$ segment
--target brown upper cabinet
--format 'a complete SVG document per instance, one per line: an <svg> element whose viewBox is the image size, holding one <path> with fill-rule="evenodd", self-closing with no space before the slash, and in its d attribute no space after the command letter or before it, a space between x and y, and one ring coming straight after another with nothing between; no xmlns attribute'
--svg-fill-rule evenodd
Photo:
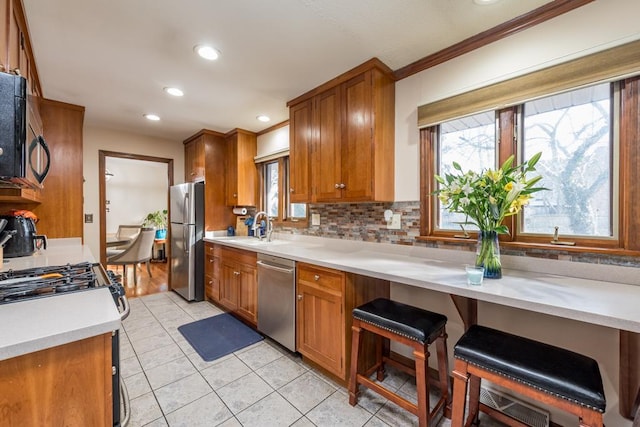
<svg viewBox="0 0 640 427"><path fill-rule="evenodd" d="M364 201L394 201L394 129L395 85L391 70L378 60L374 58L315 89L289 102L290 112L290 192L292 202L341 202Z"/></svg>
<svg viewBox="0 0 640 427"><path fill-rule="evenodd" d="M184 142L185 149L184 153L185 165L184 169L185 177L185 182L196 182L205 180L205 135L200 133Z"/></svg>
<svg viewBox="0 0 640 427"><path fill-rule="evenodd" d="M184 140L185 176L185 182L205 181L205 230L210 231L224 229L234 224L235 218L226 205L225 194L225 162L227 150L227 143L224 134L210 130L204 129Z"/></svg>
<svg viewBox="0 0 640 427"><path fill-rule="evenodd" d="M40 97L42 93L35 65L35 60L31 47L30 40L27 29L27 24L20 0L0 0L0 16L2 19L3 27L0 36L0 46L3 50L0 53L0 71L19 74L25 77L28 82L28 93Z"/></svg>
<svg viewBox="0 0 640 427"><path fill-rule="evenodd" d="M226 163L225 171L226 175L226 204L229 206L255 206L257 198L257 190L258 178L257 171L254 159L257 153L257 136L255 133L239 129L235 129L226 135L227 144Z"/></svg>
<svg viewBox="0 0 640 427"><path fill-rule="evenodd" d="M2 23L0 30L0 72L7 72L7 56L6 58L8 43L8 28L6 27L9 10L10 0L0 0L0 23Z"/></svg>

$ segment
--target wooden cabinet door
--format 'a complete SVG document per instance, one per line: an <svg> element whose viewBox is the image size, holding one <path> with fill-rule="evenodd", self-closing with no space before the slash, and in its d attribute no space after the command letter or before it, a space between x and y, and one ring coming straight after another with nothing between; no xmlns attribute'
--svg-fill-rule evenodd
<svg viewBox="0 0 640 427"><path fill-rule="evenodd" d="M297 349L302 354L342 379L346 379L345 358L345 323L343 306L344 302L344 273L328 269L301 265L298 270L297 295Z"/></svg>
<svg viewBox="0 0 640 427"><path fill-rule="evenodd" d="M258 179L257 169L255 163L255 157L257 153L257 135L246 131L238 130L237 148L236 149L237 155L236 159L237 169L237 194L238 192L237 204L241 206L256 206L257 197Z"/></svg>
<svg viewBox="0 0 640 427"><path fill-rule="evenodd" d="M0 413L0 426L113 426L112 399L112 381L111 332L16 357L0 361L0 393L3 409Z"/></svg>
<svg viewBox="0 0 640 427"><path fill-rule="evenodd" d="M238 304L237 313L244 318L253 324L257 324L257 267L244 264L238 265L238 267L240 273L237 277L238 283Z"/></svg>
<svg viewBox="0 0 640 427"><path fill-rule="evenodd" d="M235 264L230 262L222 257L221 264L220 298L219 302L232 312L237 310L238 293L237 276L241 274L237 269Z"/></svg>
<svg viewBox="0 0 640 427"><path fill-rule="evenodd" d="M234 206L238 205L238 192L237 179L238 175L237 162L237 133L227 139L227 146L225 162L226 201L226 205L230 206Z"/></svg>
<svg viewBox="0 0 640 427"><path fill-rule="evenodd" d="M0 72L4 72L8 71L8 60L7 55L8 37L8 33L6 25L9 21L8 17L9 15L9 6L10 0L0 0L0 19L2 24L0 26Z"/></svg>
<svg viewBox="0 0 640 427"><path fill-rule="evenodd" d="M23 35L18 20L17 15L15 11L16 7L12 4L15 2L10 0L10 6L8 16L8 21L9 25L8 30L8 57L7 72L15 72L16 69L20 69L20 59L23 42ZM21 74L26 76L22 70L20 70Z"/></svg>
<svg viewBox="0 0 640 427"><path fill-rule="evenodd" d="M185 182L193 182L203 180L205 171L205 144L204 137L201 136L185 144Z"/></svg>
<svg viewBox="0 0 640 427"><path fill-rule="evenodd" d="M257 152L257 134L237 129L227 136L227 146L225 176L226 176L226 204L229 206L255 206L257 197L258 177L254 159Z"/></svg>
<svg viewBox="0 0 640 427"><path fill-rule="evenodd" d="M366 72L344 83L341 87L341 97L343 113L342 130L341 165L341 175L344 186L342 190L342 197L344 201L371 200L373 195L373 153L374 147L372 123L372 91L371 72Z"/></svg>
<svg viewBox="0 0 640 427"><path fill-rule="evenodd" d="M342 183L341 174L341 121L339 88L336 87L320 94L314 98L314 125L315 138L313 152L313 180L315 189L314 194L316 201L322 202L339 200L341 196L341 191L340 187Z"/></svg>
<svg viewBox="0 0 640 427"><path fill-rule="evenodd" d="M312 133L313 101L310 99L291 107L290 112L290 142L289 183L290 201L293 203L307 203L312 201L310 187L310 171L311 165L310 161L313 138Z"/></svg>

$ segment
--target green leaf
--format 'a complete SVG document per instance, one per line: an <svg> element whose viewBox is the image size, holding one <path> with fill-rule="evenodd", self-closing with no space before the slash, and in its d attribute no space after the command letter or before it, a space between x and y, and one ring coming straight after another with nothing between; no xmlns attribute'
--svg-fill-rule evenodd
<svg viewBox="0 0 640 427"><path fill-rule="evenodd" d="M505 225L501 225L497 227L496 227L495 231L499 234L510 234L508 227Z"/></svg>
<svg viewBox="0 0 640 427"><path fill-rule="evenodd" d="M434 177L438 183L444 184L445 182L445 180L441 177L438 175L434 175Z"/></svg>
<svg viewBox="0 0 640 427"><path fill-rule="evenodd" d="M456 161L452 162L453 168L457 170L462 171L462 169L460 165L456 162L454 162Z"/></svg>

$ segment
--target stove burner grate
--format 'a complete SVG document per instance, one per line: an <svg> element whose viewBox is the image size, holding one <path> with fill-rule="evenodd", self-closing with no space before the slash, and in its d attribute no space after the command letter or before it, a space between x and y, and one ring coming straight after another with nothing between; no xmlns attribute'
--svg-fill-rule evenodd
<svg viewBox="0 0 640 427"><path fill-rule="evenodd" d="M50 295L112 285L108 279L100 281L94 268L100 264L81 263L79 264L69 264L61 266L55 266L41 267L23 270L11 270L4 272L0 272L0 303Z"/></svg>

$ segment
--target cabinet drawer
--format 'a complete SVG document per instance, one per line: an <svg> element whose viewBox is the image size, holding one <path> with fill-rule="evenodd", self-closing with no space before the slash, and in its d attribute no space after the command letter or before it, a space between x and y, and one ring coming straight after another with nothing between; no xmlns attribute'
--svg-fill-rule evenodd
<svg viewBox="0 0 640 427"><path fill-rule="evenodd" d="M257 256L255 252L235 249L223 247L221 251L221 255L225 260L256 267Z"/></svg>
<svg viewBox="0 0 640 427"><path fill-rule="evenodd" d="M298 264L298 281L328 289L332 289L336 291L342 292L345 277L344 272L339 271L316 266L312 266L304 264Z"/></svg>
<svg viewBox="0 0 640 427"><path fill-rule="evenodd" d="M205 243L205 255L208 256L219 256L220 254L220 247L219 245L215 245L212 243Z"/></svg>

